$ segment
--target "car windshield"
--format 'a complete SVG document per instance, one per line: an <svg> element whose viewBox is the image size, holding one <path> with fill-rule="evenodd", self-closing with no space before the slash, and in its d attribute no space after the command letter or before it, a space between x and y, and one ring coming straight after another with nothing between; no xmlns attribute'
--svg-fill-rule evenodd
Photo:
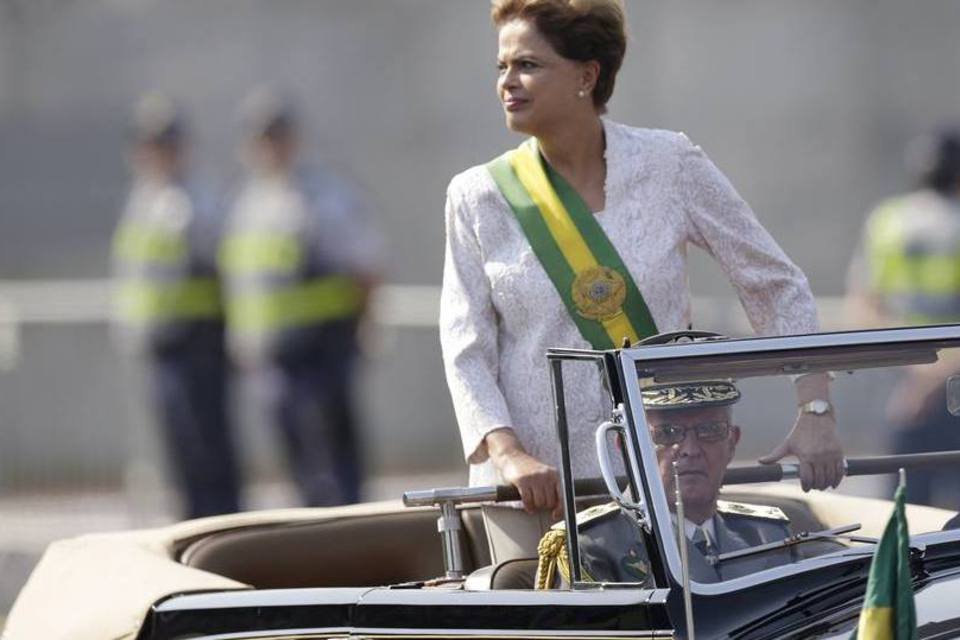
<svg viewBox="0 0 960 640"><path fill-rule="evenodd" d="M954 341L924 342L914 343L852 344L762 353L715 353L712 357L641 360L636 363L636 385L644 410L636 419L638 437L655 459L647 474L654 504L667 505L675 539L679 540L677 510L681 508L691 580L704 583L721 582L816 557L863 547L871 549L889 519L900 466L906 466L907 516L912 536L943 530L960 506L960 494L953 465L918 466L915 457L888 461L872 459L878 456L960 448L960 393L960 350ZM811 421L835 420L848 463L848 475L836 490L803 492L796 479L759 483L733 469L757 465L757 460L775 450L800 416ZM829 388L800 406L797 387L810 383ZM794 457L781 459L787 478L799 470ZM678 479L680 506L675 488Z"/></svg>
<svg viewBox="0 0 960 640"><path fill-rule="evenodd" d="M905 468L908 528L915 543L952 538L960 496L955 470L960 458L946 452L923 458L922 452L960 451L960 331L949 328L926 328L745 340L722 340L643 347L619 352L622 378L616 381L597 354L554 354L555 373L562 368L557 389L561 446L569 459L558 461L568 478L576 517L579 582L655 584L653 545L674 577L680 577L680 555L687 554L691 580L701 585L723 583L767 571L803 571L807 561L829 555L844 558L870 554L890 518L901 467ZM835 421L846 459L847 474L837 489L803 492L796 457L784 456L779 467L759 465L758 460L778 448L799 419L807 421ZM602 387L607 402L591 401ZM683 538L679 531L678 507L683 509ZM675 478L679 480L681 501L678 506ZM606 483L584 481L604 475ZM797 391L811 385L817 393Z"/></svg>

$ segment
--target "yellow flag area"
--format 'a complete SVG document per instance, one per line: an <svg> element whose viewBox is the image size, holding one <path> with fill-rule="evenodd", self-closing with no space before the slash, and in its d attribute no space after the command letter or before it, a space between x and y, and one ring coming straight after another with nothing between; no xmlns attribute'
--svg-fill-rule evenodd
<svg viewBox="0 0 960 640"><path fill-rule="evenodd" d="M509 155L510 163L519 180L526 189L531 199L539 210L550 233L567 262L576 274L600 268L600 264L591 250L549 181L541 165L536 148L527 143ZM628 337L633 344L639 341L638 334L626 314L621 312L610 318L600 320L614 347L618 347L624 337Z"/></svg>
<svg viewBox="0 0 960 640"><path fill-rule="evenodd" d="M861 613L856 639L858 640L893 640L895 636L893 634L893 611L892 607L876 607L868 609L864 609Z"/></svg>

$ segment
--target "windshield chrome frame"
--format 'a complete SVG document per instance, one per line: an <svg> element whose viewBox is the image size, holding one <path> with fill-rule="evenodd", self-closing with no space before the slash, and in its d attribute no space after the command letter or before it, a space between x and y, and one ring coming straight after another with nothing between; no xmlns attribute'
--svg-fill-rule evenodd
<svg viewBox="0 0 960 640"><path fill-rule="evenodd" d="M682 585L679 547L674 531L665 489L659 475L655 448L650 438L644 412L633 408L642 407L641 394L637 372L647 363L708 360L712 357L734 355L755 356L760 360L767 354L811 351L841 347L872 346L929 346L935 349L960 347L960 325L937 325L939 326L813 334L794 336L731 339L664 345L639 346L619 352L629 447L636 449L636 454L629 457L639 459L643 472L638 479L644 491L648 514L671 580ZM691 580L691 592L704 595L720 594L814 570L826 562L830 564L861 561L866 553L847 553L825 555L715 583L705 583Z"/></svg>
<svg viewBox="0 0 960 640"><path fill-rule="evenodd" d="M623 384L621 379L610 380L611 374L616 375L615 359L610 356L616 352L556 348L548 349L547 357L550 368L551 388L554 402L555 424L560 452L559 472L566 530L573 533L568 535L566 543L570 564L572 590L592 590L601 587L632 588L651 589L635 583L591 583L582 580L579 547L579 531L576 521L576 511L569 446L569 426L567 421L563 382L563 362L568 361L593 362L599 365L613 403L617 407L616 394L612 390L613 386ZM643 494L640 466L633 447L629 446L625 448L627 455L627 473L630 489L638 495ZM642 499L639 510L641 520L649 522L649 508Z"/></svg>

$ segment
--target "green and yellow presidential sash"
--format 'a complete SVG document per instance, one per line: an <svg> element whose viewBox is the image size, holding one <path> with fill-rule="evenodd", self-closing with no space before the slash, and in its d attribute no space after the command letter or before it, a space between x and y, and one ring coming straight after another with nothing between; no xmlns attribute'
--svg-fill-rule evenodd
<svg viewBox="0 0 960 640"><path fill-rule="evenodd" d="M620 348L625 337L633 344L658 332L644 299L619 255L582 198L561 176L542 160L535 140L530 139L519 147L490 162L487 166L494 180L515 214L531 246L554 285L583 337L596 349Z"/></svg>

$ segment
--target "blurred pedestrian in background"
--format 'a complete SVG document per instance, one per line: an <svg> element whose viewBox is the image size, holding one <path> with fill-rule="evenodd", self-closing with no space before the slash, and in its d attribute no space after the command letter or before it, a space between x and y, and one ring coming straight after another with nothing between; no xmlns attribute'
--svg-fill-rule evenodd
<svg viewBox="0 0 960 640"><path fill-rule="evenodd" d="M244 101L241 116L245 130L244 158L249 174L234 200L220 254L221 268L228 283L228 342L239 364L255 372L265 386L268 420L282 434L291 469L304 501L312 507L358 502L362 477L356 420L351 394L358 349L357 330L376 280L381 250L380 242L369 225L358 194L328 172L304 169L298 161L301 139L300 122L290 100L270 90L258 90Z"/></svg>
<svg viewBox="0 0 960 640"><path fill-rule="evenodd" d="M862 233L861 242L848 273L849 310L860 326L951 323L960 321L960 129L946 129L938 133L915 140L908 149L907 164L919 182L917 190L882 200L868 216Z"/></svg>
<svg viewBox="0 0 960 640"><path fill-rule="evenodd" d="M947 128L916 140L908 147L907 164L919 183L916 190L881 201L867 217L860 244L848 272L848 312L858 326L924 325L960 322L960 128ZM960 371L960 362L941 361L936 364L915 367L899 381L887 403L888 419L899 428L892 446L894 453L910 453L943 449L960 449L960 419L947 413L944 379ZM955 472L911 471L908 490L908 501L954 508L960 501Z"/></svg>
<svg viewBox="0 0 960 640"><path fill-rule="evenodd" d="M239 485L233 438L227 408L227 368L220 289L216 273L217 221L215 211L205 205L196 188L187 185L185 163L187 136L183 114L167 96L152 93L139 100L134 113L131 165L134 178L125 209L114 235L113 252L117 284L116 311L124 346L143 360L150 384L153 412L163 436L174 481L182 497L184 516L195 517L238 511Z"/></svg>

